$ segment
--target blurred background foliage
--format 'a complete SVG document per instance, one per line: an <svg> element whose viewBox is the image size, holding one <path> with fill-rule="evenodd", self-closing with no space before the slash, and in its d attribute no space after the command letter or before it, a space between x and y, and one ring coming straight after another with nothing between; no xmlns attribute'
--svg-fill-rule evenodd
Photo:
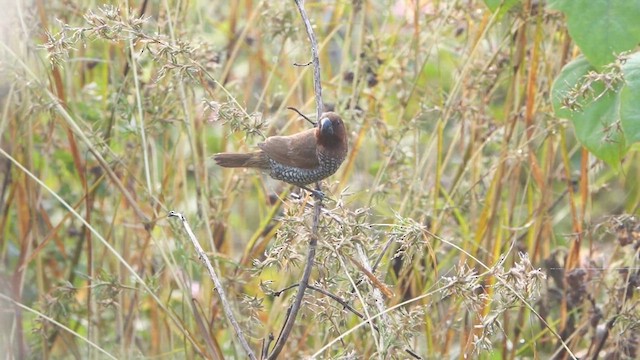
<svg viewBox="0 0 640 360"><path fill-rule="evenodd" d="M312 284L283 357L380 358L569 358L574 357L633 358L638 356L638 248L640 244L638 151L632 147L615 169L594 158L577 141L571 124L553 114L550 87L564 66L578 56L562 14L540 1L419 0L305 2L319 42L325 106L340 113L349 131L350 154L338 173L324 182L325 202ZM309 43L293 1L41 1L0 1L6 16L0 22L0 257L1 345L9 358L246 358L229 326L212 285L179 223L165 217L170 209L183 212L218 271L248 339L257 355L270 334L277 337L296 289L280 291L298 283L309 239L313 198L254 171L220 169L209 158L219 151L249 151L266 136L295 133L310 126L288 107L315 114ZM374 323L346 332L377 313L383 313Z"/></svg>

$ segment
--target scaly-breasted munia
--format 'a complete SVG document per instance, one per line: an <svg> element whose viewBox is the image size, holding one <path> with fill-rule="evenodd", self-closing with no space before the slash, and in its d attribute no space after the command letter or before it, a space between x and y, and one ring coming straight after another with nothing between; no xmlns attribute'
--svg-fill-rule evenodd
<svg viewBox="0 0 640 360"><path fill-rule="evenodd" d="M275 136L269 137L262 143L258 144L260 151L249 153L221 153L213 155L215 161L219 166L234 168L240 167L261 169L267 171L271 177L306 189L305 185L320 181L335 173L345 159L348 149L347 133L343 122L339 115L333 112L325 112L321 117L316 127L290 136Z"/></svg>

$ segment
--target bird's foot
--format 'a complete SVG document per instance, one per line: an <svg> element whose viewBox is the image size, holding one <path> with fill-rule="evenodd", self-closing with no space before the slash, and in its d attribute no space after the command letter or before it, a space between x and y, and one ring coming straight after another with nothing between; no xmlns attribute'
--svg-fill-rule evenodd
<svg viewBox="0 0 640 360"><path fill-rule="evenodd" d="M319 200L323 200L325 197L325 193L319 190L312 190L311 192L314 197Z"/></svg>
<svg viewBox="0 0 640 360"><path fill-rule="evenodd" d="M314 190L309 188L305 186L299 186L303 189L309 191L312 195L314 197L319 200L323 200L325 197L325 193L319 190Z"/></svg>

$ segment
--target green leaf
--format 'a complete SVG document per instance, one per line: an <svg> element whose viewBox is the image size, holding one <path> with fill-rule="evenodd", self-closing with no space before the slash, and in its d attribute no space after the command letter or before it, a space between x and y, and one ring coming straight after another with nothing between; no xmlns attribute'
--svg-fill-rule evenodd
<svg viewBox="0 0 640 360"><path fill-rule="evenodd" d="M622 67L625 81L625 84L620 93L620 112L621 124L626 140L630 144L640 141L640 57L640 53L634 53L626 62Z"/></svg>
<svg viewBox="0 0 640 360"><path fill-rule="evenodd" d="M640 40L640 0L550 0L548 6L563 12L567 19L567 27L572 38L592 65L599 68L614 61L620 53L634 49Z"/></svg>
<svg viewBox="0 0 640 360"><path fill-rule="evenodd" d="M592 153L597 157L615 168L619 167L620 161L628 149L623 132L618 126L620 122L620 94L614 90L609 90L604 93L604 85L598 81L591 84L593 96L577 98L576 106L573 110L564 106L563 100L570 94L577 84L582 84L585 76L594 69L584 57L581 57L565 66L553 85L552 90L552 98L554 110L557 116L570 119L573 123L578 140Z"/></svg>

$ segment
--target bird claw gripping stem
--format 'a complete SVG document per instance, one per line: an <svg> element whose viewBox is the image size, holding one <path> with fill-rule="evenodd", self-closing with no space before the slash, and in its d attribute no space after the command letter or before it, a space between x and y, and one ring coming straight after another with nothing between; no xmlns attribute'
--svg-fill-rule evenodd
<svg viewBox="0 0 640 360"><path fill-rule="evenodd" d="M303 189L306 190L311 193L313 197L319 200L321 200L325 199L325 193L323 192L324 191L311 189L305 186L299 186Z"/></svg>

